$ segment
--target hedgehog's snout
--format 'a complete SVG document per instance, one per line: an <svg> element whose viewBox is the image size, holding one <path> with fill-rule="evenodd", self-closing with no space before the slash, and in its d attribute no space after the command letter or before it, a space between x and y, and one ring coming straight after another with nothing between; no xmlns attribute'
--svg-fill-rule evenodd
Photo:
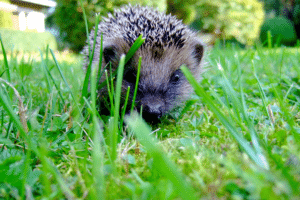
<svg viewBox="0 0 300 200"><path fill-rule="evenodd" d="M145 97L141 100L141 104L143 113L143 117L147 122L151 122L155 123L158 122L159 118L161 118L164 113L165 109L165 104L163 100L154 96L150 95Z"/></svg>

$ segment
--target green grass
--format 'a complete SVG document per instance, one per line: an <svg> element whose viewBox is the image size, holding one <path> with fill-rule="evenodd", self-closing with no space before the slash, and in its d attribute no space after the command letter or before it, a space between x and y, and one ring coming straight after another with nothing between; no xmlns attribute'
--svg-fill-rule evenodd
<svg viewBox="0 0 300 200"><path fill-rule="evenodd" d="M82 93L82 88L87 87L80 57L72 55L66 56L55 54L49 50L29 57L27 55L5 54L1 56L0 81L0 199L7 199L133 199L197 199L201 198L258 199L300 199L300 67L300 48L276 48L238 49L232 46L225 49L212 49L206 59L208 63L201 84L197 83L183 66L183 71L195 89L195 94L185 107L164 117L159 125L151 127L136 115L126 117L123 124L123 112L118 112L119 103L118 99L120 82L112 87L114 106L111 116L106 117L96 112L96 82L100 71L90 70L91 82L90 96ZM123 66L127 57L123 57Z"/></svg>

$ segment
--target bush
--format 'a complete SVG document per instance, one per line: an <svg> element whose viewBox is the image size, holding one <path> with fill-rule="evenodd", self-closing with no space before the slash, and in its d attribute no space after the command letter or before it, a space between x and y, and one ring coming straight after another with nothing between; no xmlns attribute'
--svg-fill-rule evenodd
<svg viewBox="0 0 300 200"><path fill-rule="evenodd" d="M296 34L297 34L297 38L300 39L300 1L298 1L298 4L294 7L293 16L293 20L295 28Z"/></svg>
<svg viewBox="0 0 300 200"><path fill-rule="evenodd" d="M83 11L80 4L78 0L57 0L57 5L55 11L51 16L46 19L46 25L51 28L57 28L59 31L59 35L64 43L66 43L68 48L77 53L81 51L86 41L86 31L85 24L83 16ZM105 15L109 12L112 12L115 6L119 6L125 3L125 1L119 1L115 0L111 1L106 0L97 2L88 0L83 0L83 3L87 17L88 24L89 30L94 26L96 13L98 13L101 15Z"/></svg>
<svg viewBox="0 0 300 200"><path fill-rule="evenodd" d="M197 17L197 21L201 21L201 23L194 22L194 27L207 33L211 33L222 39L228 40L235 39L242 44L251 45L259 38L260 29L263 22L265 14L264 15L263 4L257 0L214 0L216 1L208 0L203 0L198 3L197 8L198 15Z"/></svg>
<svg viewBox="0 0 300 200"><path fill-rule="evenodd" d="M269 19L264 23L261 30L260 39L262 43L267 44L268 31L270 31L270 32L272 36L272 45L276 44L281 45L281 44L286 45L291 45L295 44L297 38L294 26L292 22L286 18L284 17L274 17L276 18Z"/></svg>
<svg viewBox="0 0 300 200"><path fill-rule="evenodd" d="M197 1L195 0L191 0L187 1L183 0L167 0L167 8L166 12L167 14L171 14L177 16L177 18L182 20L184 24L185 23L188 24L192 22L195 19L196 13L195 5Z"/></svg>
<svg viewBox="0 0 300 200"><path fill-rule="evenodd" d="M293 22L296 33L298 39L300 39L300 1L298 0L280 0L282 1L276 0L262 0L264 3L264 8L267 14L267 18L272 18L281 16L286 18L292 22Z"/></svg>
<svg viewBox="0 0 300 200"><path fill-rule="evenodd" d="M0 28L12 28L13 26L12 17L12 13L7 12L0 10Z"/></svg>
<svg viewBox="0 0 300 200"><path fill-rule="evenodd" d="M37 51L44 48L49 44L49 47L54 50L56 50L57 46L56 41L54 36L48 32L41 33L33 32L26 32L17 30L13 30L0 28L0 34L7 52L13 48L13 50L22 51ZM2 47L0 51L1 53L2 51Z"/></svg>
<svg viewBox="0 0 300 200"><path fill-rule="evenodd" d="M76 53L80 52L85 44L86 40L86 32L85 23L83 17L83 11L79 2L79 0L57 0L57 5L55 11L52 15L47 18L46 22L47 28L53 28L59 31L59 36L63 42L65 47L69 48ZM149 1L145 0L106 0L98 1L86 0L82 0L87 17L89 31L94 27L95 23L95 19L96 13L102 16L107 16L107 13L111 12L112 13L114 9L119 7L130 2L134 5L135 4L146 5L155 7L159 6L163 8L165 7L164 1L160 0Z"/></svg>

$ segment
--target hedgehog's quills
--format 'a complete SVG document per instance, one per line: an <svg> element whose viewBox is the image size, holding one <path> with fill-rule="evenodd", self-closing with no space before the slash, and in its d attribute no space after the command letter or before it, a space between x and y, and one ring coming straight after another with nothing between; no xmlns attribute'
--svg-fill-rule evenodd
<svg viewBox="0 0 300 200"><path fill-rule="evenodd" d="M197 34L173 16L160 13L152 8L136 6L127 6L115 12L114 15L109 14L109 16L99 23L96 41L94 57L92 66L97 66L99 62L101 35L103 32L103 58L102 69L111 61L112 71L116 70L121 55L127 53L136 39L142 34L145 39L144 44L137 50L135 54L125 66L124 77L122 85L122 97L124 98L129 85L131 89L129 103L132 99L135 85L138 62L139 57L142 56L142 63L137 95L136 100L136 109L139 111L142 105L143 117L147 122L156 122L162 116L180 104L189 97L193 90L181 71L179 66L186 65L199 81L203 67L201 65L204 51L204 47ZM86 68L89 60L88 51L88 45L83 50L84 56L84 67ZM107 97L107 91L104 89L98 92L98 98L103 98ZM93 46L94 38L94 30L92 30L89 39L91 46ZM105 76L103 76L99 84L105 80Z"/></svg>

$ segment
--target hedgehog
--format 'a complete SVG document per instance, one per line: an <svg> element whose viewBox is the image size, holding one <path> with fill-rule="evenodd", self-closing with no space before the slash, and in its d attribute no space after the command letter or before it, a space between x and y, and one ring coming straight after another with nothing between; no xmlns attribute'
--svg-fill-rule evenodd
<svg viewBox="0 0 300 200"><path fill-rule="evenodd" d="M97 67L99 62L101 43L101 34L103 34L103 48L102 69L110 63L112 73L117 69L120 57L128 52L130 48L137 38L142 34L145 40L141 47L136 51L133 57L129 60L125 66L122 85L122 98L124 99L129 85L131 89L128 102L131 102L135 86L138 62L140 56L142 58L142 62L135 105L136 111L142 110L142 115L145 120L149 122L158 122L160 118L182 104L189 98L193 91L191 86L180 69L182 65L186 65L194 75L196 79L200 80L203 69L202 63L204 52L204 45L198 36L196 31L189 29L182 21L171 15L167 15L158 11L154 8L128 5L118 10L114 10L114 14L110 14L99 23L96 38L95 50L92 63L92 67ZM89 60L88 44L83 49L84 59L84 68L88 68ZM107 92L104 88L97 92L99 103L107 98ZM93 29L90 34L88 39L91 47L94 42L95 29ZM104 75L100 80L99 84L106 80Z"/></svg>

